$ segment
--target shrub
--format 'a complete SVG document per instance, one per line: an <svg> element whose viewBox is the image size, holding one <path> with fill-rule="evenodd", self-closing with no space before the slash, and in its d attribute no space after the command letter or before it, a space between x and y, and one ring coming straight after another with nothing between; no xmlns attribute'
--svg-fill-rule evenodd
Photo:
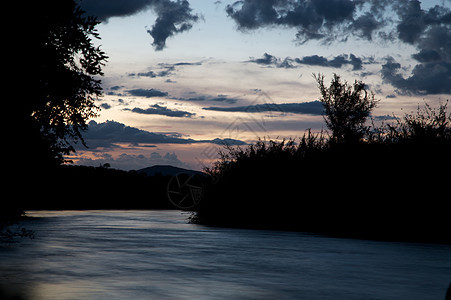
<svg viewBox="0 0 451 300"><path fill-rule="evenodd" d="M387 124L386 129L382 131L386 134L386 142L396 143L403 142L403 143L407 142L420 144L429 143L445 143L451 141L451 113L447 113L448 100L435 109L426 103L424 107L418 106L416 114L405 114L402 120L397 120L396 124Z"/></svg>
<svg viewBox="0 0 451 300"><path fill-rule="evenodd" d="M352 86L345 81L342 82L341 77L335 73L329 87L325 86L323 74L313 75L317 82L321 95L320 101L324 104L325 112L324 118L327 126L332 132L331 142L341 143L343 142L352 143L359 142L370 129L365 124L372 110L376 107L377 101L374 97L374 93L366 91L366 85L361 81L356 80Z"/></svg>
<svg viewBox="0 0 451 300"><path fill-rule="evenodd" d="M335 75L330 88L324 88L322 75L319 81L326 109L326 120L333 134L327 138L324 133L314 134L308 131L302 138L278 141L270 140L260 140L256 143L245 147L226 147L220 154L220 159L204 171L213 179L208 188L206 196L193 215L193 222L217 225L301 230L362 237L450 242L451 233L448 224L447 208L450 203L446 196L451 162L451 117L447 110L447 103L434 110L428 104L413 114L408 114L394 124L388 124L378 128L367 127L364 122L375 105L374 95L368 96L363 83L356 81L353 87L341 82L339 77Z"/></svg>

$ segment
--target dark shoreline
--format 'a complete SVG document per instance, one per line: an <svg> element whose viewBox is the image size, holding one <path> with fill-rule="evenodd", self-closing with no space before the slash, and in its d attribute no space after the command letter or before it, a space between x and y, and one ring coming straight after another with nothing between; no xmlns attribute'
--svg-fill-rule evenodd
<svg viewBox="0 0 451 300"><path fill-rule="evenodd" d="M323 149L312 149L311 153L300 156L292 152L293 148L279 144L250 150L236 150L241 152L229 154L235 159L217 173L217 180L208 186L206 197L194 213L192 222L207 225L217 225L231 227L266 228L320 233L334 236L403 241L412 241L442 243L451 243L451 228L449 224L449 205L448 192L450 176L446 170L451 170L451 143L422 145L400 144L394 145L374 144L340 145Z"/></svg>
<svg viewBox="0 0 451 300"><path fill-rule="evenodd" d="M25 173L22 179L23 185L28 187L21 192L21 202L14 204L25 210L80 210L103 209L173 209L166 196L166 186L171 177L160 175L149 176L135 171L125 171L102 167L95 167L63 165L49 169Z"/></svg>

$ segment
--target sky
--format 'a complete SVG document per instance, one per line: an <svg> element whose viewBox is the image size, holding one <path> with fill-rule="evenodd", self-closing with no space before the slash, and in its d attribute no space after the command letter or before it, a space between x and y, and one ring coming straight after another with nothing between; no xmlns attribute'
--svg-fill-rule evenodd
<svg viewBox="0 0 451 300"><path fill-rule="evenodd" d="M98 166L107 162L114 168L128 170L163 164L199 170L212 164L223 145L245 145L261 138L297 138L309 129L315 132L325 129L318 89L312 74L323 73L329 83L334 72L350 83L361 79L380 101L372 116L375 122L391 120L416 110L417 106L428 102L434 108L451 97L451 0L408 1L404 0L260 0L228 1L182 0L78 0L86 15L95 15L101 23L97 27L101 39L95 41L109 57L101 78L104 95L95 102L101 109L98 117L90 121L84 137L89 149L76 144L77 153L68 157L76 164Z"/></svg>

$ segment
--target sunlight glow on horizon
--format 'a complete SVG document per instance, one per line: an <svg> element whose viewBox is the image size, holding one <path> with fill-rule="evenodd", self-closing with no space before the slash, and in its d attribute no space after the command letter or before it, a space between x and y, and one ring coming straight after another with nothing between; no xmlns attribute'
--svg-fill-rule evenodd
<svg viewBox="0 0 451 300"><path fill-rule="evenodd" d="M404 77L408 77L414 65L411 57L418 49L405 43L392 43L388 41L370 42L360 37L351 36L344 41L335 41L328 44L315 40L300 45L295 41L296 29L282 26L240 31L233 19L225 14L225 7L235 1L216 2L189 1L193 12L202 16L191 29L169 37L163 51L155 51L152 45L152 37L146 32L157 19L156 13L148 9L127 17L113 17L97 26L101 39L97 42L110 58L104 70L105 76L101 79L105 95L96 103L103 107L95 121L100 123L112 120L147 132L174 133L196 140L211 140L222 137L229 126L238 120L248 126L257 119L265 119L267 127L253 132L243 132L235 138L245 141L255 140L254 136L265 137L299 137L309 128L318 131L325 128L322 117L289 113L273 113L268 118L267 113L233 113L208 110L203 108L244 106L252 104L260 93L266 93L274 104L311 102L318 99L319 93L312 74L323 73L329 82L335 72L349 82L359 79L365 82L380 101L374 115L401 115L415 110L418 104L448 99L450 95L410 95L396 94L396 89L381 78L381 66L389 56L394 57L405 68L401 70ZM330 61L339 56L348 57L352 54L364 60L362 68L356 70L349 64L335 67L294 63L296 59L315 56ZM175 153L191 166L199 149L196 144L185 145L169 144L159 152L163 157L166 152ZM141 153L146 157L161 145L156 148L128 149L126 153ZM96 149L86 149L72 157L80 155L94 159L99 153L87 153ZM139 96L131 94L134 90L153 91L155 95ZM116 158L123 147L112 149L102 149L107 153L112 152ZM277 65L263 60L265 53L277 61ZM186 117L172 117L168 114L181 114L186 111ZM156 110L151 114L142 114L135 111ZM285 58L292 64L281 68ZM424 3L423 9L433 6L429 3Z"/></svg>

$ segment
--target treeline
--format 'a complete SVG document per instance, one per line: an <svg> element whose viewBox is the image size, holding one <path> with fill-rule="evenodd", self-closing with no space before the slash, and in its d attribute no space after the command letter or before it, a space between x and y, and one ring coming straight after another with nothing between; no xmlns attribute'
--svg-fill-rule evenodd
<svg viewBox="0 0 451 300"><path fill-rule="evenodd" d="M33 237L33 232L25 228L20 228L14 231L8 230L11 225L19 223L22 218L26 217L25 210L79 210L102 209L174 209L173 205L168 201L166 190L167 185L172 176L157 175L149 176L143 173L113 169L103 166L96 167L65 165L55 166L45 165L40 168L21 169L15 181L15 186L9 188L14 191L5 194L0 203L0 242L11 242L17 237Z"/></svg>
<svg viewBox="0 0 451 300"><path fill-rule="evenodd" d="M166 186L171 176L150 176L132 171L123 171L102 166L96 167L62 165L44 170L23 171L22 176L24 184L21 191L20 203L14 203L25 210L34 209L168 209L172 208L166 196Z"/></svg>
<svg viewBox="0 0 451 300"><path fill-rule="evenodd" d="M408 114L393 124L386 124L377 128L365 124L374 106L367 102L375 101L373 96L358 81L352 87L335 75L330 87L324 87L322 78L317 76L325 109L325 119L330 131L314 134L309 131L300 139L278 141L270 140L261 140L247 147L228 147L220 153L220 159L206 171L212 178L206 197L200 204L192 218L194 222L213 225L295 230L317 232L345 236L379 238L383 239L451 242L451 228L449 224L449 188L451 164L451 115L447 114L446 103L436 109L426 106L418 109L417 114Z"/></svg>

